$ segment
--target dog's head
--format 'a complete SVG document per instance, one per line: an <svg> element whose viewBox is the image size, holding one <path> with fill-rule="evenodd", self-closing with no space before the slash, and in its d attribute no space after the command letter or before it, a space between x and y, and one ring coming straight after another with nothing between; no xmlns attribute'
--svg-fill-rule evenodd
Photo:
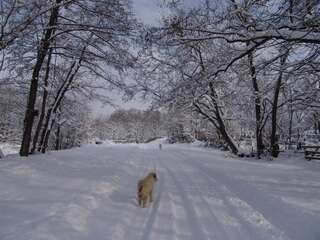
<svg viewBox="0 0 320 240"><path fill-rule="evenodd" d="M151 172L149 175L153 177L156 182L158 180L157 176L155 172Z"/></svg>

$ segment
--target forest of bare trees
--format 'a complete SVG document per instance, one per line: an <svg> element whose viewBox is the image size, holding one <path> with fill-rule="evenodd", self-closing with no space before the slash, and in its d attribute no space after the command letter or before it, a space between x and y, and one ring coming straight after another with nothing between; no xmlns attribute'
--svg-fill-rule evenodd
<svg viewBox="0 0 320 240"><path fill-rule="evenodd" d="M117 142L144 143L166 135L165 127L166 123L165 122L166 120L164 115L159 111L150 111L152 110L142 111L137 109L121 110L121 109L113 112L110 116L106 117L99 117L93 120L90 126L90 134L92 139L96 138L99 140L105 140L109 139Z"/></svg>
<svg viewBox="0 0 320 240"><path fill-rule="evenodd" d="M89 114L87 100L95 98L105 102L109 102L109 98L98 93L95 89L107 89L116 87L125 90L125 86L120 75L126 69L133 66L135 58L129 51L131 38L137 26L128 1L117 0L113 1L101 0L76 1L60 0L51 1L41 0L27 1L5 0L1 2L1 18L0 49L2 58L0 87L2 95L9 91L13 93L3 99L6 103L3 115L5 119L1 122L9 128L22 127L20 156L25 156L36 151L46 152L50 138L54 130L57 141L56 145L59 146L59 135L63 129L69 131L74 128L82 118ZM69 138L77 138L78 133L71 131Z"/></svg>
<svg viewBox="0 0 320 240"><path fill-rule="evenodd" d="M206 135L223 141L234 155L241 152L239 141L244 136L253 138L258 157L268 147L273 157L277 157L280 143L291 145L297 144L309 130L319 135L320 127L320 105L319 101L320 79L320 2L313 0L258 0L200 1L196 7L186 7L182 1L160 1L169 10L159 26L145 26L137 21L129 0L1 0L0 8L0 138L21 143L20 156L27 156L32 153L77 146L92 136L103 138L126 139L137 142L144 142L154 137L160 137L168 133L169 126L178 126L194 137ZM114 90L120 91L129 98L135 95L143 96L144 101L150 101L153 109L161 107L161 111L119 110L107 117L92 120L89 105L90 100L98 100L106 104L113 104L106 92Z"/></svg>
<svg viewBox="0 0 320 240"><path fill-rule="evenodd" d="M270 148L273 156L277 157L280 139L290 144L309 130L319 133L319 91L320 10L319 2L310 0L298 1L292 0L270 1L239 1L203 1L198 7L188 10L181 8L179 3L170 4L171 14L164 21L160 29L150 29L146 42L150 47L146 49L140 63L143 67L137 77L137 83L143 91L149 92L155 103L178 109L191 109L201 115L215 127L233 153L239 152L236 142L241 134L248 134L255 137L256 148L259 156L266 147ZM149 81L141 80L145 76Z"/></svg>

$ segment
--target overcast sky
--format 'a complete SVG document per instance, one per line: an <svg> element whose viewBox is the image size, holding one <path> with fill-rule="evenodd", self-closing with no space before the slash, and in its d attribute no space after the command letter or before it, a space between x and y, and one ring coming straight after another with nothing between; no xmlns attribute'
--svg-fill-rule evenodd
<svg viewBox="0 0 320 240"><path fill-rule="evenodd" d="M150 25L159 25L162 16L164 16L168 10L161 6L161 2L162 3L169 0L132 0L132 4L133 10L137 18L145 24ZM130 108L146 109L150 105L145 101L143 101L137 98L129 102L122 101L122 93L121 93L115 91L110 93L111 92L105 93L113 99L115 104L119 106L119 108L129 109ZM92 105L93 116L106 115L111 113L115 110L112 106L104 105L98 102L93 102ZM183 3L190 7L195 5L199 3L199 0L184 0Z"/></svg>
<svg viewBox="0 0 320 240"><path fill-rule="evenodd" d="M165 9L160 6L161 0L132 0L133 6L133 10L136 14L137 18L146 24L153 25L158 25L162 14L164 14L165 10Z"/></svg>
<svg viewBox="0 0 320 240"><path fill-rule="evenodd" d="M160 0L132 0L133 7L133 11L134 11L138 19L144 23L150 25L158 25L160 21L161 17L165 10L160 6ZM122 94L115 91L110 93L105 93L114 100L115 104L119 106L119 108L126 108L124 109L133 108L145 109L150 105L145 101L143 102L139 99L135 99L129 102L122 101ZM115 110L113 107L107 105L103 105L99 102L94 101L92 105L93 116L106 115L111 113Z"/></svg>

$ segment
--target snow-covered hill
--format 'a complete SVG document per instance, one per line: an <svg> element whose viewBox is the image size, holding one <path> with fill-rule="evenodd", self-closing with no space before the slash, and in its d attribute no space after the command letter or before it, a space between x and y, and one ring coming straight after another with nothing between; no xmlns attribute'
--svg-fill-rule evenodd
<svg viewBox="0 0 320 240"><path fill-rule="evenodd" d="M158 142L148 145L129 145L113 144L93 145L67 151L53 152L46 155L37 155L26 158L10 157L0 161L0 240L104 240L113 239L118 240L127 239L134 240L161 239L202 240L206 239L225 240L268 240L272 239L313 240L320 240L320 162L306 162L300 157L296 158L288 155L272 162L231 158L218 151L201 149L186 145L165 145L159 151ZM154 204L149 208L143 209L138 207L136 201L136 182L149 171L154 169L157 171L159 179L156 188Z"/></svg>

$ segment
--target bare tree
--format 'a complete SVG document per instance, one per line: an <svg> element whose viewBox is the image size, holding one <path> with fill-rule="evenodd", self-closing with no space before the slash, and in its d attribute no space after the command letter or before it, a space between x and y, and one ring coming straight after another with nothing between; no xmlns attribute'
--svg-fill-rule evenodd
<svg viewBox="0 0 320 240"><path fill-rule="evenodd" d="M39 80L42 72L46 72L42 68L50 48L55 49L50 53L56 57L58 62L68 61L72 60L77 53L82 51L80 46L87 41L87 35L91 33L91 40L83 53L83 59L81 66L86 69L90 74L102 79L108 84L121 88L125 88L125 84L121 82L121 78L117 78L115 74L108 73L108 68L113 67L116 71L120 72L129 67L133 66L134 58L130 53L128 46L128 40L130 37L130 32L134 31L135 22L129 8L128 2L124 0L118 0L112 3L105 1L68 1L64 2L57 0L53 5L47 25L44 29L42 38L37 51L36 62L32 69L32 72L28 104L25 119L25 124L23 138L21 146L20 154L24 156L28 155L35 114L37 111L35 110ZM47 73L44 74L44 79L47 79L50 74L50 67L47 67ZM35 136L33 145L36 144L37 138ZM59 13L59 9L63 7L65 9ZM44 106L47 102L44 98L43 102ZM83 89L88 88L87 84ZM96 84L90 84L92 87ZM36 135L38 134L39 130L37 130Z"/></svg>
<svg viewBox="0 0 320 240"><path fill-rule="evenodd" d="M179 5L172 5L172 13L164 22L162 27L158 29L152 28L146 35L149 56L142 60L144 66L143 75L149 81L141 80L141 74L137 79L141 90L148 93L158 102L164 105L175 104L185 107L190 107L190 101L197 111L213 122L234 153L238 151L227 134L222 134L225 128L225 114L236 116L235 111L239 110L239 105L225 96L231 95L235 96L242 92L234 87L240 82L246 82L247 89L252 91L251 95L235 98L253 102L255 115L254 120L255 126L256 145L258 156L262 153L265 144L269 141L273 156L276 156L276 141L277 131L281 130L278 113L286 114L280 109L288 103L281 94L288 84L295 84L294 72L306 76L312 72L318 71L319 54L317 52L319 48L319 23L317 19L319 15L319 3L312 1L285 1L277 2L271 1L231 1L219 5L214 1L206 1L198 7L188 10L179 8ZM292 101L296 102L300 97L298 93ZM270 128L270 139L265 138ZM275 8L269 8L269 4L276 4ZM237 115L251 115L244 112ZM305 53L297 57L299 51ZM271 53L277 52L272 57Z"/></svg>
<svg viewBox="0 0 320 240"><path fill-rule="evenodd" d="M54 29L57 22L58 17L59 13L59 5L63 0L56 0L56 6L52 9L48 24L46 29L41 40L37 55L37 60L34 67L31 80L28 100L24 123L24 130L23 135L20 152L20 156L28 156L33 124L35 115L37 115L37 111L34 110L35 105L38 87L38 83L39 75L41 68L50 46L50 39L54 33Z"/></svg>

